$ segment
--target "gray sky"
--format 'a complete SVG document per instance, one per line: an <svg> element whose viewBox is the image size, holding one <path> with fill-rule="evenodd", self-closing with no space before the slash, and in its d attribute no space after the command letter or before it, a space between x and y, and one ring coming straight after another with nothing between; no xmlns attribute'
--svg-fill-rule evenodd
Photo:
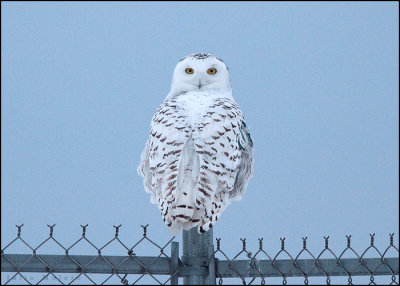
<svg viewBox="0 0 400 286"><path fill-rule="evenodd" d="M280 249L280 238L285 236L287 249L296 255L302 248L301 236L307 236L310 249L316 255L324 248L323 237L329 235L332 249L339 254L346 246L345 234L352 234L353 246L361 253L369 244L369 233L376 233L375 241L380 250L388 246L388 233L396 232L395 244L398 245L399 132L399 73L398 2L328 2L272 2L166 3L114 2L88 3L2 2L1 170L1 229L2 247L16 236L15 224L25 223L21 234L35 247L48 236L47 224L55 223L54 236L68 247L81 236L80 224L89 224L86 235L100 246L114 237L113 225L122 224L119 237L132 246L142 235L140 224L150 224L149 236L161 244L171 238L156 206L152 205L136 169L148 135L151 117L168 92L173 69L180 58L194 52L208 52L222 58L230 69L234 97L244 113L255 145L255 173L242 200L231 204L214 227L214 237L222 237L222 248L232 257L241 250L240 238L246 237L250 248L256 251L259 237L264 237L265 248L274 256ZM52 244L39 249L44 253L63 253ZM16 246L8 252L27 252L22 246ZM152 255L145 247L136 254ZM119 254L116 248L108 253Z"/></svg>

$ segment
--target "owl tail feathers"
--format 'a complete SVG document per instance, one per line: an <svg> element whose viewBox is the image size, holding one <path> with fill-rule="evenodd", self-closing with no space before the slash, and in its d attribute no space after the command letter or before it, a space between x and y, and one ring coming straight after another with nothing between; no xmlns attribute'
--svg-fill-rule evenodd
<svg viewBox="0 0 400 286"><path fill-rule="evenodd" d="M171 217L171 222L172 222L169 228L170 232L174 235L176 235L183 229L187 230L190 229L198 224L198 223L191 221L193 220L194 208L191 206L181 204L183 205L177 205L174 209L173 215Z"/></svg>
<svg viewBox="0 0 400 286"><path fill-rule="evenodd" d="M189 221L185 222L176 221L172 223L169 228L169 232L173 235L176 236L184 229L185 230L189 230L194 227L198 226L198 223L194 223Z"/></svg>

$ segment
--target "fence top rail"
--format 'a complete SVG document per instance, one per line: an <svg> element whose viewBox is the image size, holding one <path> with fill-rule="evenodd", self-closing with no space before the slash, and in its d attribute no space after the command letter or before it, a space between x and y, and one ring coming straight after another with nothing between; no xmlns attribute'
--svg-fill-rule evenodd
<svg viewBox="0 0 400 286"><path fill-rule="evenodd" d="M369 277L371 269L375 275L399 275L399 258L387 258L383 261L379 258L365 258L361 260L354 258L344 258L340 260L334 259L311 259L298 259L295 264L291 259L284 259L275 261L263 260L216 260L216 269L221 277L238 277L239 275L251 277L279 277L283 275L287 277L303 277L306 272L308 276L324 276L326 272L331 276L347 276L349 272L353 276L363 275ZM157 275L171 275L171 259L164 257L134 256L66 255L53 255L13 254L4 254L1 258L1 272L66 273L98 273L109 274L113 273L128 274L142 274L147 271ZM180 269L177 273L179 277L187 276L194 273L201 275L205 274L205 268L191 268L190 265L186 265L178 258Z"/></svg>

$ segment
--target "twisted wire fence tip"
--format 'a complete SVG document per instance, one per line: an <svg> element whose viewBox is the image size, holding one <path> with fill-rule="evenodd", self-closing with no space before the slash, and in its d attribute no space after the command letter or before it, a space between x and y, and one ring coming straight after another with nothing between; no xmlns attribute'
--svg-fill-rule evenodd
<svg viewBox="0 0 400 286"><path fill-rule="evenodd" d="M217 251L220 250L220 244L221 238L216 238L217 246L217 250L216 248Z"/></svg>
<svg viewBox="0 0 400 286"><path fill-rule="evenodd" d="M371 234L370 235L370 246L374 246L374 241L375 233Z"/></svg>
<svg viewBox="0 0 400 286"><path fill-rule="evenodd" d="M119 230L119 228L123 225L121 224L117 226L113 225L113 227L114 227L116 232L115 233L115 238L119 237L118 236Z"/></svg>
<svg viewBox="0 0 400 286"><path fill-rule="evenodd" d="M263 250L263 238L258 238L259 242L259 250Z"/></svg>
<svg viewBox="0 0 400 286"><path fill-rule="evenodd" d="M306 249L306 245L307 237L302 237L303 243L303 249L305 250Z"/></svg>
<svg viewBox="0 0 400 286"><path fill-rule="evenodd" d="M144 225L146 226L141 225L141 226L143 229L143 237L146 237L147 233L147 227L150 225L148 224Z"/></svg>
<svg viewBox="0 0 400 286"><path fill-rule="evenodd" d="M346 235L347 243L347 247L350 248L351 242L351 235Z"/></svg>
<svg viewBox="0 0 400 286"><path fill-rule="evenodd" d="M393 246L393 239L394 233L389 233L390 239L390 246Z"/></svg>
<svg viewBox="0 0 400 286"><path fill-rule="evenodd" d="M49 236L52 237L53 235L53 229L56 224L51 225L47 224L47 225L50 229L50 231Z"/></svg>
<svg viewBox="0 0 400 286"><path fill-rule="evenodd" d="M282 238L280 238L281 244L281 250L284 250L285 248L285 239L287 238L284 237Z"/></svg>
<svg viewBox="0 0 400 286"><path fill-rule="evenodd" d="M84 225L80 225L82 228L82 237L85 237L86 231L86 227L87 229L88 224Z"/></svg>
<svg viewBox="0 0 400 286"><path fill-rule="evenodd" d="M21 231L21 229L24 224L23 223L20 225L14 225L16 226L18 230L17 231L17 236L20 237Z"/></svg>
<svg viewBox="0 0 400 286"><path fill-rule="evenodd" d="M245 251L246 251L246 238L242 239L241 237L240 239L242 242L242 250Z"/></svg>
<svg viewBox="0 0 400 286"><path fill-rule="evenodd" d="M328 249L329 247L329 236L325 237L324 235L325 245L325 249Z"/></svg>

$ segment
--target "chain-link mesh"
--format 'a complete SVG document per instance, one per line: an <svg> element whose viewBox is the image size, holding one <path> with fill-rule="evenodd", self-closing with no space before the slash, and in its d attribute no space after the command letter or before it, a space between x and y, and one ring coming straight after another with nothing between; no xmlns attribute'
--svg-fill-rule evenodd
<svg viewBox="0 0 400 286"><path fill-rule="evenodd" d="M307 246L307 237L302 237L302 249L295 255L290 253L285 246L285 238L280 238L281 248L274 255L263 246L263 238L258 238L258 249L254 252L249 250L245 238L241 238L241 249L234 255L230 257L223 250L221 246L221 237L216 239L215 251L212 256L208 257L208 264L204 266L204 259L200 267L184 264L179 257L179 246L173 237L163 244L156 243L148 235L147 231L148 225L142 225L142 237L134 243L122 242L119 237L120 225L114 226L115 230L114 237L102 246L98 246L86 235L87 225L81 225L82 231L80 237L69 246L62 245L53 235L54 225L49 225L49 236L35 248L21 236L22 225L17 226L17 236L1 250L1 266L2 276L2 284L117 284L178 284L178 278L186 277L192 275L204 275L205 269L210 265L215 265L216 284L223 284L240 283L244 285L289 283L288 279L296 278L295 284L303 283L308 286L311 277L317 277L329 286L332 282L332 277L339 276L346 281L342 284L354 285L356 276L368 277L370 285L382 284L399 285L399 249L394 244L394 234L389 234L389 244L382 253L375 245L375 234L370 234L370 244L360 255L351 245L351 235L346 236L347 242L345 249L337 255L329 246L329 236L324 238L324 246L322 250L314 254ZM38 252L50 243L55 243L62 251L63 255L43 255ZM158 254L154 256L139 256L135 254L139 246L146 243ZM90 249L95 251L96 255L72 255L72 251L77 249L84 242ZM105 251L113 243L122 248L125 255L114 256L104 255ZM12 246L21 242L26 248L30 254L16 254L8 253ZM66 279L59 274L71 273L70 279ZM383 277L387 280L377 281L375 277ZM304 259L305 254L310 258ZM347 258L350 254L354 258ZM331 258L322 258L327 255ZM149 254L151 249L147 247Z"/></svg>
<svg viewBox="0 0 400 286"><path fill-rule="evenodd" d="M347 246L339 255L335 254L329 246L329 236L324 238L324 248L315 256L307 247L307 237L302 237L303 246L301 250L295 255L290 254L285 248L285 238L280 238L281 244L281 248L275 255L271 255L264 249L263 242L263 237L258 239L259 246L254 255L247 249L246 240L241 237L242 249L230 259L222 249L221 244L221 238L216 238L216 249L214 253L216 260L219 257L225 260L219 260L218 266L216 270L217 283L221 285L224 284L224 277L232 278L237 277L243 285L261 284L277 284L278 280L271 280L271 278L278 277L282 280L279 282L285 286L288 282L288 277L302 277L305 285L309 285L309 278L313 276L323 278L325 284L330 285L332 276L343 276L347 278L347 283L340 283L343 284L353 285L353 276L369 276L369 285L376 285L375 276L384 276L389 279L381 283L392 285L399 285L398 279L399 271L399 249L393 243L393 239L394 233L389 234L389 244L382 253L378 249L375 245L375 234L370 234L370 244L360 256L351 246L351 235L347 235ZM351 253L356 258L343 258L347 253ZM301 259L300 257L306 253L312 259ZM249 260L237 260L240 255L251 259ZM395 257L390 257L386 254L392 249ZM375 251L373 257L375 258L366 258L367 254L371 255L371 251ZM321 257L327 253L333 258L325 259ZM281 259L282 254L290 259ZM317 284L323 283L320 279ZM271 282L266 282L268 277Z"/></svg>
<svg viewBox="0 0 400 286"><path fill-rule="evenodd" d="M21 231L22 225L17 226L17 237L5 246L1 251L1 266L2 272L12 272L15 274L8 276L6 281L2 281L2 284L8 284L17 282L22 283L32 284L32 276L28 279L27 274L35 269L39 272L48 272L34 283L39 284L46 282L65 284L59 276L54 273L78 273L74 278L69 280L67 284L104 284L109 283L134 284L138 284L142 282L146 284L167 284L179 269L174 271L174 273L170 273L171 258L165 253L166 249L171 243L175 237L173 237L161 246L148 237L147 230L148 225L141 226L143 230L143 234L142 238L132 245L122 242L119 238L119 230L122 225L114 226L115 230L114 237L102 246L97 246L87 237L86 232L88 225L81 225L82 231L81 237L74 242L68 247L61 244L53 235L53 230L56 225L47 225L49 228L49 237L42 242L37 247L33 247L22 238ZM137 247L146 241L149 242L159 253L158 255L149 257L137 256L134 252ZM39 249L53 240L63 251L66 255L42 255L38 254ZM93 256L88 256L70 255L71 251L83 242L96 251L97 255ZM21 242L31 250L31 254L27 255L12 254L10 255L6 254L7 249L19 241ZM112 243L116 243L122 247L126 253L126 256L109 256L103 255L103 250ZM92 278L94 273L99 274L105 274L100 280ZM165 279L160 279L160 275L167 275L171 275ZM128 273L134 273L134 276ZM48 279L50 275L52 279ZM142 279L145 277L150 279ZM80 279L83 277L87 279Z"/></svg>

